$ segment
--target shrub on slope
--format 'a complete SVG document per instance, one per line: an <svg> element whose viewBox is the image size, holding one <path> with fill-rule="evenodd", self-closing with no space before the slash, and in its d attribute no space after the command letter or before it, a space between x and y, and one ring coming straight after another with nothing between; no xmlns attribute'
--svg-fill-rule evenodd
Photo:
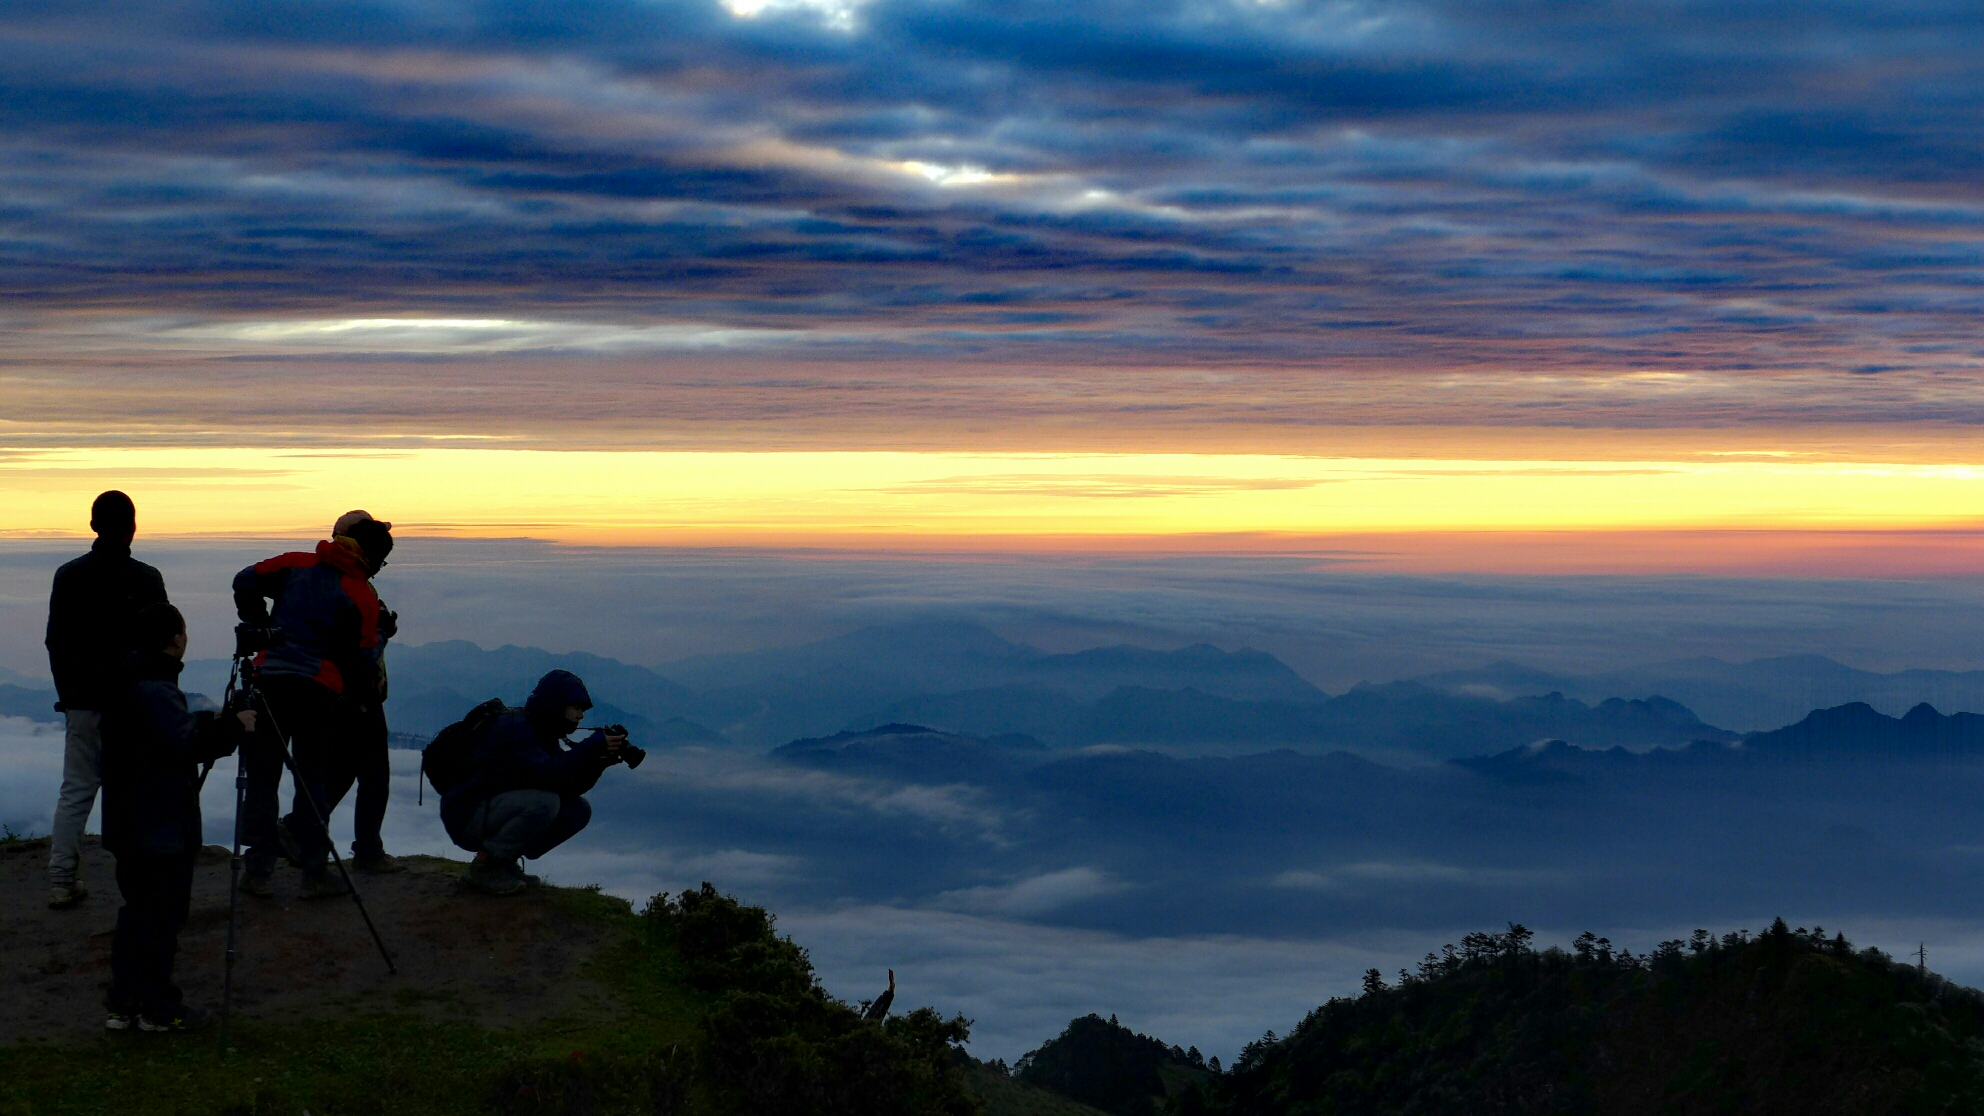
<svg viewBox="0 0 1984 1116"><path fill-rule="evenodd" d="M774 932L771 916L761 908L744 906L705 883L700 890L655 897L642 915L655 956L674 956L683 983L713 998L704 1016L703 1075L721 1107L753 1116L973 1116L980 1108L953 1050L967 1038L969 1023L960 1016L946 1020L927 1007L873 1024L819 987L804 950Z"/></svg>

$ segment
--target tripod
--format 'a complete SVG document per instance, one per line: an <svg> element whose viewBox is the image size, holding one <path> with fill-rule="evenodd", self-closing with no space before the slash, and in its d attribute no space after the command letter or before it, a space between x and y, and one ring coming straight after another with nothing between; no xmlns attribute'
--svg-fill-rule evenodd
<svg viewBox="0 0 1984 1116"><path fill-rule="evenodd" d="M267 720L268 735L292 777L300 799L306 803L319 830L329 838L328 814L295 762L292 750L257 680L253 656L236 653L227 688L226 708L249 707ZM242 851L242 823L249 783L246 763L238 758L235 785L235 809L230 870L229 912L224 962L223 995L220 1028L224 1046L231 1006L232 973L237 957L237 929L241 875L245 867ZM397 975L396 965L373 921L334 841L329 841L331 858L390 974Z"/></svg>

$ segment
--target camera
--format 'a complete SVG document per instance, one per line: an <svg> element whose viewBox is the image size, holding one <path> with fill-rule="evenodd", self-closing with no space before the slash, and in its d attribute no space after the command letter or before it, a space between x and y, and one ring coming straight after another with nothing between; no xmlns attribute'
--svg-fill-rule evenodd
<svg viewBox="0 0 1984 1116"><path fill-rule="evenodd" d="M646 758L646 751L629 743L623 743L618 750L618 754L622 760L630 769L638 767ZM604 726L602 731L609 736L617 735L624 737L629 734L625 726L617 723Z"/></svg>
<svg viewBox="0 0 1984 1116"><path fill-rule="evenodd" d="M286 641L281 628L270 624L257 625L242 623L235 626L236 645L234 655L239 658L250 657L268 649L281 645Z"/></svg>

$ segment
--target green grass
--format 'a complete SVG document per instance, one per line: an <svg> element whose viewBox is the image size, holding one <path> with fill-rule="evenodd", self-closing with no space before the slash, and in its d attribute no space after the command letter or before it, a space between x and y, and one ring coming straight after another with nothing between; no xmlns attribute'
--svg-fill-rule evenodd
<svg viewBox="0 0 1984 1116"><path fill-rule="evenodd" d="M577 918L609 922L623 932L586 965L586 975L616 992L621 1010L605 1018L553 1020L514 1030L429 1020L410 1010L355 1013L340 1019L285 1025L237 1022L224 1049L216 1033L183 1036L113 1033L80 1047L27 1042L0 1049L0 1116L84 1116L140 1113L148 1116L333 1116L451 1116L487 1113L656 1113L678 1096L686 1113L705 1108L693 1072L706 998L674 983L675 959L648 942L628 904L590 889L546 889L551 901ZM416 989L396 994L402 1009L427 998Z"/></svg>
<svg viewBox="0 0 1984 1116"><path fill-rule="evenodd" d="M214 1035L107 1034L81 1047L29 1042L0 1049L0 1116L143 1114L149 1116L455 1116L534 1113L590 1116L978 1116L984 1106L967 1090L960 1065L969 1022L921 1008L874 1023L820 989L803 949L776 934L771 915L704 886L700 891L657 897L641 915L594 888L544 890L543 899L575 920L614 930L581 971L610 991L611 1009L507 1030L460 1019L437 1021L417 1009L450 997L414 989L400 989L388 1010L351 1006L331 1018L290 1024L240 1023L225 1045Z"/></svg>

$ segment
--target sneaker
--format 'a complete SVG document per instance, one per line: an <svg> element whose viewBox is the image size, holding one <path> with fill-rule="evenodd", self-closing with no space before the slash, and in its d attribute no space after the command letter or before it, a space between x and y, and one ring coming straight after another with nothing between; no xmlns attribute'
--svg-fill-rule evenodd
<svg viewBox="0 0 1984 1116"><path fill-rule="evenodd" d="M405 871L407 866L399 859L381 851L372 855L355 855L352 864L357 870L371 874L390 874Z"/></svg>
<svg viewBox="0 0 1984 1116"><path fill-rule="evenodd" d="M154 1033L161 1032L188 1032L202 1029L211 1022L211 1013L199 1008L183 1005L176 1010L162 1017L155 1017L150 1014L140 1014L137 1018L137 1029L142 1032Z"/></svg>
<svg viewBox="0 0 1984 1116"><path fill-rule="evenodd" d="M271 875L244 871L238 883L242 893L259 898L272 898L274 894Z"/></svg>
<svg viewBox="0 0 1984 1116"><path fill-rule="evenodd" d="M66 909L74 907L88 897L89 891L76 883L52 884L47 905L51 909Z"/></svg>
<svg viewBox="0 0 1984 1116"><path fill-rule="evenodd" d="M522 875L510 866L478 854L465 877L468 887L492 895L512 895L522 891L528 886Z"/></svg>
<svg viewBox="0 0 1984 1116"><path fill-rule="evenodd" d="M138 1016L137 1012L111 1010L107 1012L103 1028L108 1031L124 1031L132 1029L138 1022Z"/></svg>
<svg viewBox="0 0 1984 1116"><path fill-rule="evenodd" d="M348 890L342 880L326 872L306 874L298 898L309 899L335 897L347 894Z"/></svg>

